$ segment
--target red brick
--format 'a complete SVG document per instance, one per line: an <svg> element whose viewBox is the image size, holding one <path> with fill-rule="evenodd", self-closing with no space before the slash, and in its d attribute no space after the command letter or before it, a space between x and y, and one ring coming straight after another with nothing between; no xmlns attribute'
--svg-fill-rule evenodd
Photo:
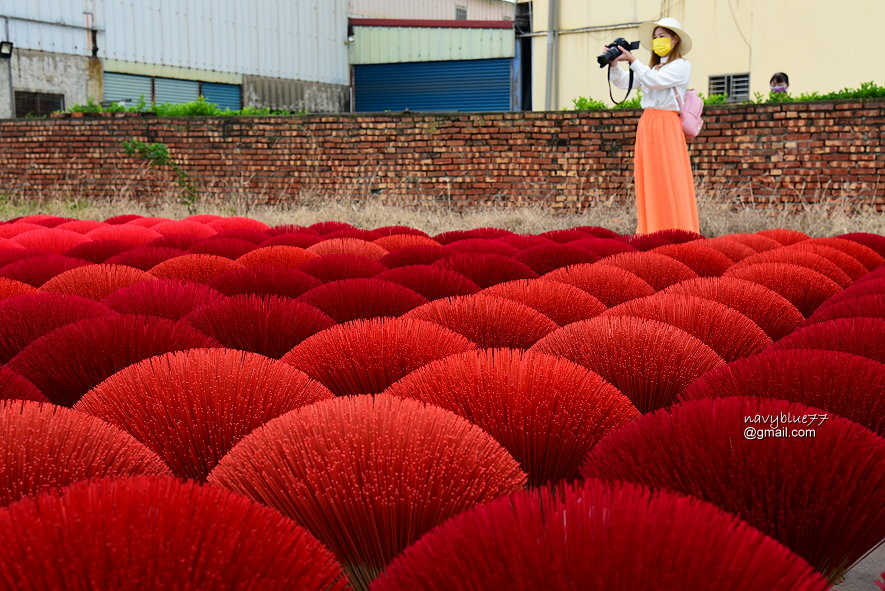
<svg viewBox="0 0 885 591"><path fill-rule="evenodd" d="M296 195L300 189L335 192L360 189L372 174L385 179L386 195L413 195L417 186L427 199L444 192L454 203L500 202L503 194L513 203L540 202L556 207L590 205L593 193L622 200L632 199L632 148L639 111L476 114L315 115L306 117L165 119L138 116L58 117L42 120L10 120L0 122L0 137L7 147L0 169L0 187L17 187L26 182L32 192L73 190L85 197L112 193L121 186L132 187L132 194L149 198L175 191L173 172L158 169L122 153L121 140L130 138L167 143L173 158L210 192L222 188L231 172L249 178L248 186L272 195ZM833 186L852 186L852 193L878 204L885 202L879 178L883 173L880 141L885 100L708 107L705 113L706 129L688 146L697 176L710 186L726 187L742 180L765 203L773 194L792 199L826 199Z"/></svg>

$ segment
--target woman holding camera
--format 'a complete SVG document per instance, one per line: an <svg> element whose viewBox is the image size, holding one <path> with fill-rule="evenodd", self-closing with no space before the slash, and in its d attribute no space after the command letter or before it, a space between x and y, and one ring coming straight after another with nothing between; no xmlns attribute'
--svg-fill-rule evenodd
<svg viewBox="0 0 885 591"><path fill-rule="evenodd" d="M629 73L618 66L618 62L627 61L642 92L641 103L643 113L637 127L634 155L634 172L637 207L637 234L645 234L667 229L681 229L700 233L693 177L687 146L679 116L680 104L688 87L691 65L683 56L691 49L691 39L676 19L663 18L655 22L643 23L639 28L641 45L653 52L648 65L641 63L630 51L618 46L621 55L612 61L609 72L611 81L620 88L628 89Z"/></svg>

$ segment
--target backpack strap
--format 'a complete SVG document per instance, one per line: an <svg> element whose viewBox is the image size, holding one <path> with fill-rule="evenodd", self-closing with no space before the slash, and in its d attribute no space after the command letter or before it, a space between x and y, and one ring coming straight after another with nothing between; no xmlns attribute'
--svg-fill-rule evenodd
<svg viewBox="0 0 885 591"><path fill-rule="evenodd" d="M679 112L681 113L684 107L684 104L677 91L676 87L673 87L673 91L676 99L677 104L679 108Z"/></svg>

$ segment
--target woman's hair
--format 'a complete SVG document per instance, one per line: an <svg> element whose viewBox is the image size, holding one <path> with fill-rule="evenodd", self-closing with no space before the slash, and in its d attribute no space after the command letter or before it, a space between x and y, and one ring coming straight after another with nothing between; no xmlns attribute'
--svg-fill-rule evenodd
<svg viewBox="0 0 885 591"><path fill-rule="evenodd" d="M681 48L681 38L673 31L664 27L659 27L678 39L674 47L673 47L668 55L668 60L664 65L682 57ZM649 63L649 67L654 68L661 64L661 57L657 55L653 50L651 53L651 58ZM652 34L654 36L654 30Z"/></svg>
<svg viewBox="0 0 885 591"><path fill-rule="evenodd" d="M770 81L770 85L775 84L782 84L789 85L789 79L786 73L781 72L777 72L771 77Z"/></svg>

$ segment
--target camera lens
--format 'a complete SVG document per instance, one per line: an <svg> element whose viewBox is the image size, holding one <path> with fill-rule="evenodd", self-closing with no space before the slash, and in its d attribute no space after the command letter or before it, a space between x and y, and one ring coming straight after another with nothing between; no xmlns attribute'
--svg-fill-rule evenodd
<svg viewBox="0 0 885 591"><path fill-rule="evenodd" d="M609 46L609 49L605 52L597 56L597 62L601 68L606 66L613 60L617 58L620 54L620 52L616 46Z"/></svg>

